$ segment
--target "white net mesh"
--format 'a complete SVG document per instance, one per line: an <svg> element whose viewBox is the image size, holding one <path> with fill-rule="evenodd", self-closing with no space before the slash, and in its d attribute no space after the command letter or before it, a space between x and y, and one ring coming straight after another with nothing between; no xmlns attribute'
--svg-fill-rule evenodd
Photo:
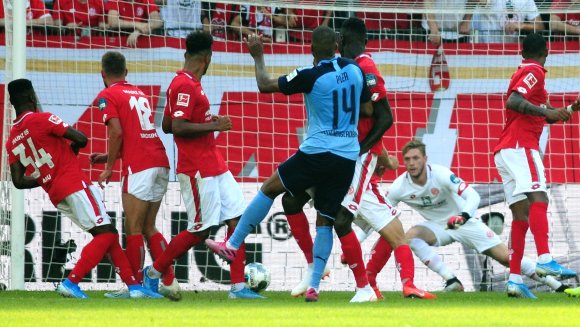
<svg viewBox="0 0 580 327"><path fill-rule="evenodd" d="M521 61L518 39L530 30L541 30L550 41L547 88L552 106L560 107L576 98L580 79L578 28L580 9L575 2L538 1L533 9L530 1L468 1L357 1L219 1L209 4L192 0L156 1L165 27L156 29L154 6L133 6L134 19L120 7L111 7L111 0L100 9L94 8L92 21L70 14L70 9L46 11L53 16L50 20L40 9L31 8L29 33L27 37L27 77L32 80L44 111L53 112L85 133L91 141L79 156L84 168L95 181L101 170L89 166L87 155L92 152L104 152L106 145L106 130L98 110L90 105L103 86L99 72L101 54L112 49L120 50L127 58L129 72L128 81L140 87L149 96L159 128L165 103L165 92L176 70L181 69L184 49L182 37L192 30L206 28L216 38L211 66L202 83L210 101L212 113L231 116L235 128L217 136L217 142L231 171L239 179L248 202L254 196L261 182L297 148L302 138L305 118L302 96L260 95L256 86L252 61L239 37L258 31L273 42L266 47L266 63L274 75L286 74L296 67L311 64L309 30L323 23L337 29L350 14L363 18L369 31L368 48L385 80L396 123L384 137L384 145L397 155L403 144L415 136L427 143L429 160L449 167L465 180L476 185L483 199L480 214L492 211L505 214L507 228L500 237L506 242L512 217L503 199L491 153L503 126L505 93L511 75ZM551 248L558 261L580 270L575 240L579 232L577 193L579 156L578 116L570 122L546 127L541 144L551 189L550 224ZM28 289L51 289L73 266L89 236L57 213L42 189L26 192L25 211L27 215L26 258L25 272ZM251 260L261 261L273 272L270 289L289 290L300 280L306 264L295 242L290 236L280 205L277 201L267 219L248 239ZM487 263L472 250L454 244L438 250L468 289L502 289L506 274L503 267ZM184 289L225 289L229 277L228 268L200 247L177 261L176 273ZM186 223L178 185L174 175L158 217L159 230L169 239L183 229ZM0 283L9 281L9 225L10 197L7 186L9 168L3 150L0 228ZM337 245L329 262L332 272L330 281L321 286L327 289L345 290L354 288L352 273L339 262L340 250ZM103 262L86 280L88 289L113 289L121 284L108 263ZM104 191L106 205L119 230L123 230L118 169L114 181ZM416 286L438 290L441 279L416 260ZM391 259L378 283L385 290L400 290L398 274ZM9 35L7 27L1 37L4 67L0 74L3 81L10 76ZM402 220L406 230L423 219L403 205ZM173 172L176 157L172 138L159 130L170 158ZM363 252L368 254L377 236L363 242ZM104 15L110 9L118 12L121 23ZM4 111L3 133L10 127L9 112ZM385 180L385 190L397 174L389 173ZM527 254L535 258L530 235ZM314 210L307 209L307 215L313 220ZM460 25L471 15L466 29ZM215 237L222 238L224 233L220 228ZM56 1L47 7L56 8ZM137 48L129 47L135 41Z"/></svg>

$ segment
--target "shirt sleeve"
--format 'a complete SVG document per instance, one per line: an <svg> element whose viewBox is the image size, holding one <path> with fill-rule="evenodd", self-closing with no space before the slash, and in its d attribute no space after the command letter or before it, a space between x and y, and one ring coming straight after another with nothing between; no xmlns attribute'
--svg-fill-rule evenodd
<svg viewBox="0 0 580 327"><path fill-rule="evenodd" d="M118 0L110 0L105 3L105 13L107 13L112 10L119 11L119 4Z"/></svg>
<svg viewBox="0 0 580 327"><path fill-rule="evenodd" d="M362 103L367 102L371 100L371 94L370 90L366 81L366 78L364 73L361 68L361 72L364 80L361 94L360 98L360 102Z"/></svg>
<svg viewBox="0 0 580 327"><path fill-rule="evenodd" d="M309 93L312 89L313 86L316 79L312 70L312 68L298 68L288 74L283 76L278 77L278 85L280 90L283 94L288 95L302 93Z"/></svg>
<svg viewBox="0 0 580 327"><path fill-rule="evenodd" d="M58 136L62 137L68 129L69 125L56 115L49 113L44 114L44 119L43 124L49 133Z"/></svg>
<svg viewBox="0 0 580 327"><path fill-rule="evenodd" d="M383 78L374 63L371 63L367 65L361 66L366 84L371 94L371 100L374 102L378 101L386 97L386 92L385 83Z"/></svg>
<svg viewBox="0 0 580 327"><path fill-rule="evenodd" d="M159 7L155 4L154 0L149 0L148 4L147 5L147 17L150 17L150 14L157 11L158 13L159 11Z"/></svg>
<svg viewBox="0 0 580 327"><path fill-rule="evenodd" d="M119 112L118 114L117 104L111 96L105 93L101 93L97 98L97 104L99 109L103 114L103 123L107 123L111 118L119 118Z"/></svg>
<svg viewBox="0 0 580 327"><path fill-rule="evenodd" d="M180 85L173 89L171 91L168 101L170 101L171 111L169 115L172 119L177 118L192 121L194 111L195 103L195 96L196 92L194 87L186 84L187 85Z"/></svg>
<svg viewBox="0 0 580 327"><path fill-rule="evenodd" d="M451 192L456 194L464 199L465 203L463 208L461 208L462 212L467 212L472 218L476 213L476 211L479 206L480 198L479 194L473 188L460 178L451 171L445 168L441 167L437 171L436 175L439 180L439 182Z"/></svg>
<svg viewBox="0 0 580 327"><path fill-rule="evenodd" d="M533 97L534 94L544 91L544 72L538 67L533 66L526 70L521 76L520 80L516 81L511 89L512 92L517 92L521 95L527 100Z"/></svg>
<svg viewBox="0 0 580 327"><path fill-rule="evenodd" d="M46 16L50 16L50 13L42 0L31 0L30 3L30 7L32 14L33 18L36 19L42 18Z"/></svg>

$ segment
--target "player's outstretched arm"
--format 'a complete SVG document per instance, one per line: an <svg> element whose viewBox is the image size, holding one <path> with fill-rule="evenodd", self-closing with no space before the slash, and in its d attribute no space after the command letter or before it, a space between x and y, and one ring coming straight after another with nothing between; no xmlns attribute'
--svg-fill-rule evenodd
<svg viewBox="0 0 580 327"><path fill-rule="evenodd" d="M507 101L506 105L508 109L513 110L519 113L545 117L548 123L554 123L558 121L566 121L570 119L570 113L565 108L559 109L551 109L547 107L543 106L538 106L534 105L527 100L520 94L517 92L512 92Z"/></svg>
<svg viewBox="0 0 580 327"><path fill-rule="evenodd" d="M256 79L259 91L263 93L269 93L280 92L277 78L272 78L269 74L266 69L263 53L263 44L262 37L255 34L251 34L244 40L252 57L254 58L255 66L255 71Z"/></svg>
<svg viewBox="0 0 580 327"><path fill-rule="evenodd" d="M25 175L25 167L18 161L17 161L10 165L11 175L14 186L18 189L29 189L34 188L40 186L37 181L33 178Z"/></svg>
<svg viewBox="0 0 580 327"><path fill-rule="evenodd" d="M373 116L375 119L373 126L365 138L360 142L361 154L365 153L371 149L376 143L380 141L385 132L392 126L393 122L393 117L391 109L388 101L386 97L378 101L373 103Z"/></svg>

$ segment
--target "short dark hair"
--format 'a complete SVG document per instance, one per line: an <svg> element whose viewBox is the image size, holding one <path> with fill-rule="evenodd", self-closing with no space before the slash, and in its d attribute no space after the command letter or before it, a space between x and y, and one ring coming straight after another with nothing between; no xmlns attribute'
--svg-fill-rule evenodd
<svg viewBox="0 0 580 327"><path fill-rule="evenodd" d="M523 43L523 49L522 53L525 58L531 58L541 56L547 48L546 45L546 41L544 37L540 34L536 33L530 33L524 38Z"/></svg>
<svg viewBox="0 0 580 327"><path fill-rule="evenodd" d="M312 44L313 54L317 57L324 57L326 58L334 56L337 46L337 42L336 33L330 28L326 26L320 26L313 30L312 39Z"/></svg>
<svg viewBox="0 0 580 327"><path fill-rule="evenodd" d="M17 79L12 81L8 85L8 90L10 101L15 108L19 108L21 106L30 102L30 96L34 94L34 89L30 80L26 79Z"/></svg>
<svg viewBox="0 0 580 327"><path fill-rule="evenodd" d="M403 156L409 151L413 149L418 149L422 154L424 157L426 154L426 146L422 141L418 140L411 140L405 144L402 150Z"/></svg>
<svg viewBox="0 0 580 327"><path fill-rule="evenodd" d="M341 31L342 37L351 40L351 38L362 42L366 39L367 35L367 30L364 22L362 19L355 17L350 17L342 23L341 27Z"/></svg>
<svg viewBox="0 0 580 327"><path fill-rule="evenodd" d="M102 65L102 70L108 75L117 77L125 75L126 71L126 60L123 54L119 52L115 51L107 51L102 57L101 63Z"/></svg>
<svg viewBox="0 0 580 327"><path fill-rule="evenodd" d="M207 32L203 31L194 31L187 35L186 40L186 53L193 56L197 54L211 51L211 48L213 43L213 39L212 35Z"/></svg>

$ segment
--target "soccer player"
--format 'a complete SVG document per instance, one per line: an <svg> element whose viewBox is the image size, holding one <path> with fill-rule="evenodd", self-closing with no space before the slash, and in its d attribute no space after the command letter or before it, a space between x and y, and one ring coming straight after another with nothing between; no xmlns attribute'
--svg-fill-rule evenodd
<svg viewBox="0 0 580 327"><path fill-rule="evenodd" d="M404 297L435 298L430 294L418 289L413 285L414 271L414 264L411 250L407 244L402 226L398 218L399 212L386 202L379 191L378 182L386 167L394 169L399 165L395 158L388 156L380 141L384 133L393 123L392 113L386 95L385 83L370 54L365 52L366 42L366 26L361 19L351 17L342 23L338 46L342 57L354 59L365 75L365 81L372 94L373 108L373 117L361 117L358 126L359 138L362 153L358 158L351 187L354 191L346 195L341 204L349 211L350 221L356 216L355 223L362 227L376 230L395 250L396 256L401 268L400 271ZM287 218L292 231L309 264L309 268L301 283L292 290L291 295L298 296L306 292L310 284L318 285L312 276L312 243L307 220L302 208L309 196L292 197L286 192L282 201ZM354 262L351 252L343 247L343 251L346 262L350 267ZM376 286L376 280L367 277L378 298L383 298ZM351 230L342 238L347 237L358 243L355 233ZM381 176L372 176L376 165ZM356 266L364 272L364 263ZM380 158L380 164L376 163Z"/></svg>
<svg viewBox="0 0 580 327"><path fill-rule="evenodd" d="M428 268L437 273L446 280L446 291L463 291L463 287L460 282L444 263L433 247L445 246L455 242L459 242L466 246L490 257L507 267L509 259L507 246L501 242L498 236L475 215L480 201L480 196L474 189L447 168L436 164L427 164L425 145L420 141L414 140L407 143L402 150L406 171L395 180L389 189L387 200L395 206L400 202L404 202L427 220L411 228L406 234L410 246L414 253ZM540 277L535 272L535 264L530 259L524 258L522 265L525 274L529 277L550 287L555 290L565 286L551 277ZM391 249L386 247L376 248L368 264L371 273L378 274L388 259Z"/></svg>
<svg viewBox="0 0 580 327"><path fill-rule="evenodd" d="M192 32L187 36L184 68L176 73L167 91L167 101L163 122L163 130L167 133L173 133L179 154L176 171L188 217L188 227L172 239L164 253L150 266L144 270L144 286L154 290L158 287L159 278L175 260L208 237L210 232L209 228L223 223L227 224L227 237L230 237L246 207L242 191L227 166L215 144L214 131L224 132L232 129L232 122L228 116L213 116L210 112L210 104L200 82L211 62L213 37L207 32ZM240 255L230 264L231 281L232 285L229 298L243 298L258 299L264 297L245 287L244 279L245 257L245 245L240 243Z"/></svg>
<svg viewBox="0 0 580 327"><path fill-rule="evenodd" d="M155 224L161 201L167 190L169 171L169 163L165 149L155 129L152 110L147 97L139 88L126 81L127 70L125 57L119 52L110 51L104 54L101 61L102 68L101 75L106 88L99 93L96 98L98 107L103 113L103 120L108 130L108 153L92 153L89 158L92 164L105 163L105 168L98 178L99 186L104 187L103 183L110 180L115 162L118 158L122 158L122 200L125 217L126 253L137 280L142 283L142 271L145 257L145 239L153 259L158 258L167 246L165 238L157 229ZM164 276L163 286L158 290L169 298L180 298L179 285L174 276L173 269L169 267ZM106 297L127 297L128 293L122 290L118 292L106 293Z"/></svg>
<svg viewBox="0 0 580 327"><path fill-rule="evenodd" d="M529 227L533 235L538 256L536 269L539 275L551 275L563 277L577 276L575 272L559 265L551 255L548 242L548 221L547 214L549 201L546 190L545 171L539 151L539 141L545 122L552 123L569 120L572 111L580 110L580 98L566 108L556 109L550 106L545 88L545 64L548 53L545 39L540 34L532 33L524 38L522 55L524 59L516 72L512 76L507 93L506 112L506 124L494 151L495 165L501 177L507 202L511 210L513 218L510 243L510 273L507 290L509 296L517 296L530 293L521 277L521 266L525 245L525 237Z"/></svg>
<svg viewBox="0 0 580 327"><path fill-rule="evenodd" d="M301 195L307 188L316 187L315 206L318 212L317 223L317 234L313 248L314 263L312 280L318 283L321 278L332 247L332 226L341 216L341 203L353 178L355 165L360 149L357 137L357 126L359 113L363 110L365 115L372 115L371 95L366 85L362 71L353 61L334 56L337 48L335 31L322 25L313 31L311 50L314 57L314 66L297 69L287 75L276 78L271 78L265 67L262 41L260 37L251 34L246 43L255 62L256 78L259 90L264 93L281 92L287 95L299 93L304 93L308 117L307 136L297 152L278 167L277 171L265 181L258 193L242 216L237 229L227 242L206 241L207 246L225 260L230 261L236 258L236 253L241 243L255 226L265 218L275 198L286 191L291 195ZM374 293L369 286L363 269L362 274L354 272L357 279L357 291L351 302L377 301ZM360 265L364 267L360 245L355 238L355 242L351 244L349 251L356 254L358 248ZM318 301L318 291L315 286L307 290L306 301Z"/></svg>
<svg viewBox="0 0 580 327"><path fill-rule="evenodd" d="M117 229L112 225L101 198L99 189L91 184L87 176L82 172L76 155L81 147L86 146L88 140L85 135L71 127L54 114L37 112L37 98L31 82L26 79L19 79L8 83L8 90L11 103L15 109L17 117L14 122L6 145L13 183L17 189L28 189L40 186L47 192L51 201L58 210L67 216L82 229L93 235L93 239L83 248L80 258L68 277L58 285L57 292L66 297L89 298L77 285L102 259L108 253L121 278L128 285L130 298L148 297L153 298L163 298L160 294L144 289L134 277L129 263L119 243Z"/></svg>

